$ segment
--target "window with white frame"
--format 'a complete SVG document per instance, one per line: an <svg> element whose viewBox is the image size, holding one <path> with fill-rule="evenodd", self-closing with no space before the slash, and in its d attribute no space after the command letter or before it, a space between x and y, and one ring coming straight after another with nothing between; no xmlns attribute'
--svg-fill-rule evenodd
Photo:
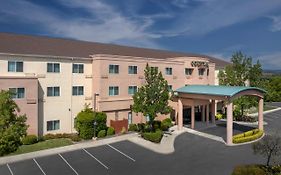
<svg viewBox="0 0 281 175"><path fill-rule="evenodd" d="M11 95L13 99L20 99L25 97L25 88L9 88L9 91L13 94Z"/></svg>
<svg viewBox="0 0 281 175"><path fill-rule="evenodd" d="M199 70L198 68L198 74L199 76L203 76L205 71L205 69L204 68L200 68Z"/></svg>
<svg viewBox="0 0 281 175"><path fill-rule="evenodd" d="M75 96L80 96L84 95L84 87L82 86L73 86L72 89L72 95Z"/></svg>
<svg viewBox="0 0 281 175"><path fill-rule="evenodd" d="M185 75L192 75L193 71L193 69L191 68L185 68Z"/></svg>
<svg viewBox="0 0 281 175"><path fill-rule="evenodd" d="M23 72L23 62L21 61L8 61L8 72Z"/></svg>
<svg viewBox="0 0 281 175"><path fill-rule="evenodd" d="M169 92L173 91L172 86L173 85L168 85L168 90Z"/></svg>
<svg viewBox="0 0 281 175"><path fill-rule="evenodd" d="M59 73L60 71L60 63L47 63L47 72L50 73Z"/></svg>
<svg viewBox="0 0 281 175"><path fill-rule="evenodd" d="M137 66L128 66L128 74L137 74Z"/></svg>
<svg viewBox="0 0 281 175"><path fill-rule="evenodd" d="M47 121L47 131L59 130L60 128L60 120L54 120L50 121Z"/></svg>
<svg viewBox="0 0 281 175"><path fill-rule="evenodd" d="M119 95L119 87L117 86L109 86L109 96L114 96Z"/></svg>
<svg viewBox="0 0 281 175"><path fill-rule="evenodd" d="M84 73L84 64L73 64L72 67L72 73Z"/></svg>
<svg viewBox="0 0 281 175"><path fill-rule="evenodd" d="M57 87L47 87L47 96L49 97L56 96L60 96L60 87L56 86Z"/></svg>
<svg viewBox="0 0 281 175"><path fill-rule="evenodd" d="M172 75L172 68L170 67L166 67L165 70L166 75Z"/></svg>
<svg viewBox="0 0 281 175"><path fill-rule="evenodd" d="M128 89L128 94L130 95L134 95L137 91L137 86L129 86Z"/></svg>
<svg viewBox="0 0 281 175"><path fill-rule="evenodd" d="M119 65L109 65L109 73L112 74L119 74Z"/></svg>

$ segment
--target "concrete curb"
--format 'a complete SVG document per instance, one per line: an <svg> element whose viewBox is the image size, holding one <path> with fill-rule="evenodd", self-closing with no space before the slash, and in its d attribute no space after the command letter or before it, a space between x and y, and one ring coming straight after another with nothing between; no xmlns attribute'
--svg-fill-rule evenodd
<svg viewBox="0 0 281 175"><path fill-rule="evenodd" d="M10 156L1 157L0 160L0 165L3 164L5 164L13 162L21 161L29 159L41 157L61 153L78 150L84 148L96 147L99 146L113 143L122 141L127 140L134 137L136 137L139 135L136 133L131 133L123 135L109 138L106 138L101 140L82 142L84 143L79 143L67 146L50 149L42 150L39 151L22 154Z"/></svg>
<svg viewBox="0 0 281 175"><path fill-rule="evenodd" d="M226 145L229 146L238 146L250 144L258 141L262 139L265 135L265 133L263 133L263 135L259 138L255 140L243 143L238 143L236 144L234 143L230 145Z"/></svg>
<svg viewBox="0 0 281 175"><path fill-rule="evenodd" d="M264 111L263 114L267 114L273 112L281 110L281 107L277 107L276 109L268 110L269 111ZM252 114L248 114L248 115L253 117L258 116L258 113L254 113Z"/></svg>
<svg viewBox="0 0 281 175"><path fill-rule="evenodd" d="M257 120L256 122L246 122L238 121L234 121L232 122L240 125L251 126L257 126L258 124ZM226 122L226 119L220 119L220 121ZM264 125L267 125L268 124L265 120L264 123Z"/></svg>

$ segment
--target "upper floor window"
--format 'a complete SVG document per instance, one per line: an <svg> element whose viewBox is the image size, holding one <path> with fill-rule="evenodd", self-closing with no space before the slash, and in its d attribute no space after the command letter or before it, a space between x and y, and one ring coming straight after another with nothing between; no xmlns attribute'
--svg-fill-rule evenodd
<svg viewBox="0 0 281 175"><path fill-rule="evenodd" d="M185 75L192 75L193 71L193 69L189 68L185 68Z"/></svg>
<svg viewBox="0 0 281 175"><path fill-rule="evenodd" d="M165 70L166 75L172 75L172 68L168 67L166 67Z"/></svg>
<svg viewBox="0 0 281 175"><path fill-rule="evenodd" d="M9 90L12 94L12 98L15 99L20 99L25 97L25 88L9 88Z"/></svg>
<svg viewBox="0 0 281 175"><path fill-rule="evenodd" d="M60 71L60 63L47 63L47 72L52 73L59 73Z"/></svg>
<svg viewBox="0 0 281 175"><path fill-rule="evenodd" d="M60 96L60 87L47 87L47 96L49 97L56 96Z"/></svg>
<svg viewBox="0 0 281 175"><path fill-rule="evenodd" d="M47 121L47 131L59 130L60 128L60 120L54 120L50 121Z"/></svg>
<svg viewBox="0 0 281 175"><path fill-rule="evenodd" d="M117 86L109 86L109 96L114 96L119 95L119 87Z"/></svg>
<svg viewBox="0 0 281 175"><path fill-rule="evenodd" d="M152 71L158 71L158 67L150 67Z"/></svg>
<svg viewBox="0 0 281 175"><path fill-rule="evenodd" d="M23 72L23 62L21 61L8 61L8 72Z"/></svg>
<svg viewBox="0 0 281 175"><path fill-rule="evenodd" d="M137 91L137 86L129 86L128 89L128 94L130 95L134 95Z"/></svg>
<svg viewBox="0 0 281 175"><path fill-rule="evenodd" d="M128 73L131 74L137 74L137 66L129 66L128 69Z"/></svg>
<svg viewBox="0 0 281 175"><path fill-rule="evenodd" d="M168 90L169 92L173 91L172 86L173 85L168 85Z"/></svg>
<svg viewBox="0 0 281 175"><path fill-rule="evenodd" d="M84 73L84 64L73 64L72 69L72 73Z"/></svg>
<svg viewBox="0 0 281 175"><path fill-rule="evenodd" d="M209 76L209 69L207 69L207 76Z"/></svg>
<svg viewBox="0 0 281 175"><path fill-rule="evenodd" d="M112 74L118 74L119 72L119 65L109 65L109 73Z"/></svg>
<svg viewBox="0 0 281 175"><path fill-rule="evenodd" d="M201 68L199 69L198 70L198 74L199 76L203 76L205 71L205 69Z"/></svg>
<svg viewBox="0 0 281 175"><path fill-rule="evenodd" d="M73 86L72 89L72 95L75 96L80 96L84 95L84 87L82 86Z"/></svg>

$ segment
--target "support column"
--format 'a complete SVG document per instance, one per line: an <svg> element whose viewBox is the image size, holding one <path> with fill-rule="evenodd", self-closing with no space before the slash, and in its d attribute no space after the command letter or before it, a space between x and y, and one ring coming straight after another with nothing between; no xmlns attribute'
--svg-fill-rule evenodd
<svg viewBox="0 0 281 175"><path fill-rule="evenodd" d="M206 123L208 126L209 122L209 102L206 107Z"/></svg>
<svg viewBox="0 0 281 175"><path fill-rule="evenodd" d="M226 142L227 140L227 145L231 145L232 144L233 130L233 106L232 102L229 102L227 105L227 137Z"/></svg>
<svg viewBox="0 0 281 175"><path fill-rule="evenodd" d="M258 129L263 130L264 129L263 126L263 108L264 102L263 98L260 98L259 101L258 116Z"/></svg>
<svg viewBox="0 0 281 175"><path fill-rule="evenodd" d="M195 109L193 104L191 107L191 129L194 129L195 121Z"/></svg>
<svg viewBox="0 0 281 175"><path fill-rule="evenodd" d="M212 123L215 124L216 108L216 105L215 100L212 100L211 105L212 121Z"/></svg>
<svg viewBox="0 0 281 175"><path fill-rule="evenodd" d="M178 130L182 130L183 124L183 105L181 99L178 99L178 124L177 122L178 126Z"/></svg>
<svg viewBox="0 0 281 175"><path fill-rule="evenodd" d="M205 105L202 106L202 111L201 115L202 119L202 122L205 122Z"/></svg>

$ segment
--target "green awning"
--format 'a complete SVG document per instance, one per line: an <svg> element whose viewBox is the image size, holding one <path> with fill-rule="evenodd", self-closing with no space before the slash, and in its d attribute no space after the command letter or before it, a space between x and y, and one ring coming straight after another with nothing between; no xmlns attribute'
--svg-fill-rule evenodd
<svg viewBox="0 0 281 175"><path fill-rule="evenodd" d="M255 87L237 86L227 86L209 85L188 85L175 90L175 92L180 93L198 94L205 95L211 95L222 96L226 96L231 97L240 92L250 90L254 90L258 91L262 93L265 93L266 91L260 88Z"/></svg>

